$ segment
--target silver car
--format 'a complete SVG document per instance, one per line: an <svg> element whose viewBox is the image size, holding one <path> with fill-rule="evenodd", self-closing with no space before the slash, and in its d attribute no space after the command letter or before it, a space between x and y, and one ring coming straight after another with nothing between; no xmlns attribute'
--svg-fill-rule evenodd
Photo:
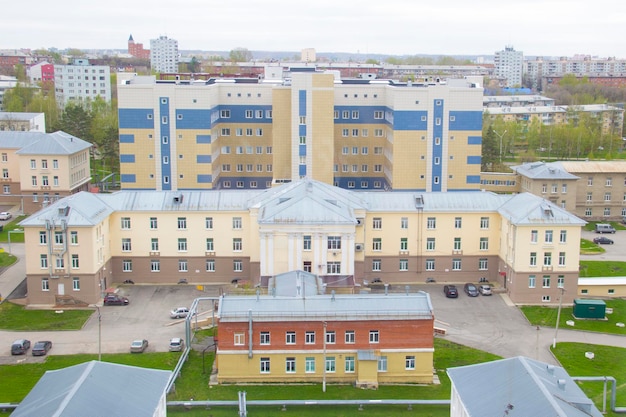
<svg viewBox="0 0 626 417"><path fill-rule="evenodd" d="M131 343L130 350L131 353L141 353L145 351L147 349L148 345L148 341L145 339L138 339L140 340L135 340Z"/></svg>
<svg viewBox="0 0 626 417"><path fill-rule="evenodd" d="M183 350L184 346L184 340L180 338L173 338L170 340L169 347L169 351L172 352L178 352Z"/></svg>
<svg viewBox="0 0 626 417"><path fill-rule="evenodd" d="M482 284L478 286L478 291L479 291L481 295L487 296L488 295L492 295L492 290L490 285L488 285Z"/></svg>

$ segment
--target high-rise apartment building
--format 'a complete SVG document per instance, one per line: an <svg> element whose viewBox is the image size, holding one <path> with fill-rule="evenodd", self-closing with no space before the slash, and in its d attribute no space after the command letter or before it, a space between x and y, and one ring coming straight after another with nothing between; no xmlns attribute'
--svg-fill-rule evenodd
<svg viewBox="0 0 626 417"><path fill-rule="evenodd" d="M124 189L174 190L217 189L262 189L277 184L308 178L349 189L378 190L392 189L434 191L479 190L480 177L483 89L466 79L435 83L399 83L387 80L339 79L335 74L302 69L292 71L284 81L264 82L257 79L192 81L158 81L153 77L136 77L119 86L119 109L121 180Z"/></svg>
<svg viewBox="0 0 626 417"><path fill-rule="evenodd" d="M523 51L515 51L512 46L506 46L504 50L495 53L495 76L500 79L505 83L504 87L513 87L522 85L523 67Z"/></svg>
<svg viewBox="0 0 626 417"><path fill-rule="evenodd" d="M58 105L64 106L70 102L84 102L88 100L92 100L99 96L107 102L111 101L111 93L110 70L109 66L103 65L90 65L88 59L75 59L72 65L54 65L55 98Z"/></svg>
<svg viewBox="0 0 626 417"><path fill-rule="evenodd" d="M178 41L167 37L168 36L160 36L159 38L150 40L150 61L152 70L158 73L174 73L178 72L179 55L178 46Z"/></svg>

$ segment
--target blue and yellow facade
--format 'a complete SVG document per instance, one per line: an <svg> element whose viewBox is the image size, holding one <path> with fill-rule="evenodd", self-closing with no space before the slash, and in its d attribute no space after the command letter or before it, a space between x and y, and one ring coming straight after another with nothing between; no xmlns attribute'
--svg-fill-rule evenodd
<svg viewBox="0 0 626 417"><path fill-rule="evenodd" d="M344 188L360 190L383 190L388 189L426 191L478 190L480 186L480 167L482 120L482 89L465 80L451 80L447 83L415 84L378 80L340 80L335 74L303 69L291 71L289 79L272 82L260 80L157 81L154 77L135 77L119 86L120 153L122 186L126 189L143 190L261 189L307 177Z"/></svg>

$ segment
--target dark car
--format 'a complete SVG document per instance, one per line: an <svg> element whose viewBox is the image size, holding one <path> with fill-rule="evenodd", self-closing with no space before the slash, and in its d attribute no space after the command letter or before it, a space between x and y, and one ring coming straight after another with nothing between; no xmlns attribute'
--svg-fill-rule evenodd
<svg viewBox="0 0 626 417"><path fill-rule="evenodd" d="M473 284L471 283L466 283L464 286L464 290L467 295L471 297L477 297L479 294L478 288Z"/></svg>
<svg viewBox="0 0 626 417"><path fill-rule="evenodd" d="M18 355L25 354L31 346L31 342L29 340L25 339L20 339L15 341L14 341L11 347L11 354L14 355Z"/></svg>
<svg viewBox="0 0 626 417"><path fill-rule="evenodd" d="M613 244L614 242L614 241L606 237L602 236L603 237L597 237L593 239L593 242L596 244Z"/></svg>
<svg viewBox="0 0 626 417"><path fill-rule="evenodd" d="M103 302L104 305L127 305L130 303L129 302L128 298L119 295L114 293L110 293L105 295Z"/></svg>
<svg viewBox="0 0 626 417"><path fill-rule="evenodd" d="M47 354L48 352L52 347L52 342L50 341L39 341L34 344L34 345L31 352L33 356L43 356Z"/></svg>
<svg viewBox="0 0 626 417"><path fill-rule="evenodd" d="M449 298L457 298L458 296L458 291L455 285L445 285L443 290L446 297Z"/></svg>

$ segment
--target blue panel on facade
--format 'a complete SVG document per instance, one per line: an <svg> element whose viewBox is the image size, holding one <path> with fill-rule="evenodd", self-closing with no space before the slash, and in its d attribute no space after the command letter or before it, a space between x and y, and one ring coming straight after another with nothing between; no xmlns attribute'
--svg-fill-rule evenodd
<svg viewBox="0 0 626 417"><path fill-rule="evenodd" d="M393 129L397 130L420 130L424 131L427 130L427 111L393 111L394 119Z"/></svg>
<svg viewBox="0 0 626 417"><path fill-rule="evenodd" d="M197 182L200 183L211 183L212 181L212 175L208 174L198 174L197 177Z"/></svg>
<svg viewBox="0 0 626 417"><path fill-rule="evenodd" d="M133 154L120 154L120 163L134 163L135 161L135 155Z"/></svg>
<svg viewBox="0 0 626 417"><path fill-rule="evenodd" d="M481 145L482 143L482 137L480 136L469 136L468 139L468 145Z"/></svg>
<svg viewBox="0 0 626 417"><path fill-rule="evenodd" d="M338 118L334 119L334 124L380 124L391 125L390 121L385 119L384 115L391 110L384 106L335 106L334 110L337 114ZM358 116L356 118L352 116Z"/></svg>
<svg viewBox="0 0 626 417"><path fill-rule="evenodd" d="M134 128L139 129L154 129L154 114L153 109L119 109L118 114L119 129L129 128L130 129Z"/></svg>
<svg viewBox="0 0 626 417"><path fill-rule="evenodd" d="M480 176L478 175L468 175L466 178L466 183L469 184L480 184Z"/></svg>
<svg viewBox="0 0 626 417"><path fill-rule="evenodd" d="M211 110L207 109L199 110L201 109L176 109L176 129L211 129Z"/></svg>
<svg viewBox="0 0 626 417"><path fill-rule="evenodd" d="M215 109L220 117L217 122L220 123L272 123L272 118L267 116L272 109L272 105L220 105ZM230 117L221 117L226 115Z"/></svg>
<svg viewBox="0 0 626 417"><path fill-rule="evenodd" d="M306 94L306 90L299 90L299 109L298 107L299 116L306 116L307 112L306 101L307 96Z"/></svg>
<svg viewBox="0 0 626 417"><path fill-rule="evenodd" d="M301 176L305 176L306 174L306 165L299 165L299 175Z"/></svg>
<svg viewBox="0 0 626 417"><path fill-rule="evenodd" d="M306 145L299 145L299 156L306 156Z"/></svg>
<svg viewBox="0 0 626 417"><path fill-rule="evenodd" d="M170 142L165 143L161 139L160 146L161 154L162 158L160 163L161 167L161 186L163 190L171 190L171 166L169 162L171 155ZM159 128L159 137L163 137L165 136L170 137L170 122L167 118L167 116L163 116L160 121ZM166 97L159 97L159 110L161 115L169 115L169 99Z"/></svg>
<svg viewBox="0 0 626 417"><path fill-rule="evenodd" d="M449 129L450 131L469 130L482 131L482 127L483 115L482 111L450 111L449 116L450 116Z"/></svg>
<svg viewBox="0 0 626 417"><path fill-rule="evenodd" d="M212 161L212 156L210 155L197 155L197 163L211 163Z"/></svg>
<svg viewBox="0 0 626 417"><path fill-rule="evenodd" d="M299 125L299 136L306 136L306 125Z"/></svg>
<svg viewBox="0 0 626 417"><path fill-rule="evenodd" d="M481 156L467 156L467 164L475 164L480 165L481 163Z"/></svg>
<svg viewBox="0 0 626 417"><path fill-rule="evenodd" d="M121 182L124 183L135 183L136 181L136 175L134 174L121 174Z"/></svg>
<svg viewBox="0 0 626 417"><path fill-rule="evenodd" d="M434 121L433 126L433 137L431 138L432 144L432 152L431 167L432 171L431 190L434 192L438 192L442 191L442 181L443 169L442 164L435 162L437 161L441 161L443 153L443 130L444 100L437 99L433 101L433 117Z"/></svg>
<svg viewBox="0 0 626 417"><path fill-rule="evenodd" d="M122 143L133 143L135 142L133 134L120 134L119 137L119 142Z"/></svg>
<svg viewBox="0 0 626 417"><path fill-rule="evenodd" d="M197 135L196 138L196 143L199 144L210 144L211 142L211 135Z"/></svg>

